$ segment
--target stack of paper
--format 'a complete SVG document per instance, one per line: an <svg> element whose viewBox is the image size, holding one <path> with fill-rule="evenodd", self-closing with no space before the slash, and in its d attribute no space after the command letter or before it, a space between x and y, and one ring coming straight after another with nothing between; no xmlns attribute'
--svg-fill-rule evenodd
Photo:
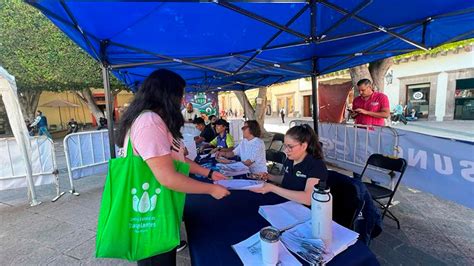
<svg viewBox="0 0 474 266"><path fill-rule="evenodd" d="M242 261L244 265L263 265L261 248L259 232L258 232L249 238L239 243L232 246L232 247ZM280 241L279 244L279 265L285 266L286 265L292 266L301 265L301 264L288 250Z"/></svg>
<svg viewBox="0 0 474 266"><path fill-rule="evenodd" d="M345 250L350 246L357 242L359 234L340 225L334 222L332 224L332 230L333 238L330 247L324 248L324 245L321 240L312 237L311 221L298 225L282 234L282 241L290 250L308 261L308 259L304 255L308 253L308 246L312 246L309 249L312 249L314 255L316 249L325 249L322 255L324 264L328 262L333 258Z"/></svg>
<svg viewBox="0 0 474 266"><path fill-rule="evenodd" d="M215 165L219 168L219 172L226 176L231 176L244 175L250 172L248 167L241 162L236 162L232 163L226 164L219 163Z"/></svg>
<svg viewBox="0 0 474 266"><path fill-rule="evenodd" d="M281 204L262 206L259 209L259 213L273 226L281 230L292 228L282 234L282 240L286 247L309 262L312 258L308 258L308 246L313 246L309 248L319 248L323 247L325 251L323 255L323 261L327 263L334 257L345 250L357 241L359 234L338 224L333 221L332 226L332 231L333 239L330 247L324 248L321 240L312 238L311 221L311 210L302 205L295 202L290 201ZM306 249L301 246L305 245Z"/></svg>
<svg viewBox="0 0 474 266"><path fill-rule="evenodd" d="M216 181L213 183L226 187L227 189L236 190L249 190L255 188L260 188L264 185L264 181L254 180L238 179L235 179L231 180L222 180Z"/></svg>
<svg viewBox="0 0 474 266"><path fill-rule="evenodd" d="M260 206L258 213L265 218L271 225L281 230L285 230L294 226L302 223L307 221L311 219L311 213L310 209L300 204L293 201L289 201L284 203L274 205L270 205Z"/></svg>

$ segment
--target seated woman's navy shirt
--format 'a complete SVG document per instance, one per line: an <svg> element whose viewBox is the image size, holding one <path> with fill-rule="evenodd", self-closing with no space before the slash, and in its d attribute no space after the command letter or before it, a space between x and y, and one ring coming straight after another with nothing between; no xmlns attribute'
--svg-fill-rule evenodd
<svg viewBox="0 0 474 266"><path fill-rule="evenodd" d="M328 174L327 167L322 159L316 159L312 156L307 154L303 161L295 165L293 160L286 160L283 165L284 169L284 177L282 183L282 187L291 190L304 191L305 189L307 178L317 178L321 181L326 181Z"/></svg>

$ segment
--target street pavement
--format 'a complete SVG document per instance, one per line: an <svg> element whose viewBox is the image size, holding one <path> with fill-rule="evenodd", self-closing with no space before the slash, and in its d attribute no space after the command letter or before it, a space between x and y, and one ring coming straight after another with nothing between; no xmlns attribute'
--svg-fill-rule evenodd
<svg viewBox="0 0 474 266"><path fill-rule="evenodd" d="M37 187L38 198L43 202L38 206L30 207L27 201L26 188L4 191L0 191L0 265L133 265L125 260L95 259L95 234L98 212L105 175L84 177L74 182L80 197L67 193L55 203L49 201L56 195L52 184ZM398 203L390 209L401 220L401 230L397 229L395 222L385 218L383 233L371 242L370 247L382 265L474 265L474 210L438 198L433 195L401 186L395 198ZM62 192L68 190L68 182L65 158L61 140L55 140L55 145ZM436 124L427 126L436 127L433 131L440 132L450 130L460 135L472 134L472 123L461 124L457 126L450 125L439 129ZM269 118L265 127L270 131L285 132L288 127L281 124L277 118ZM178 254L178 265L191 265L188 249ZM185 231L183 226L182 236L185 240Z"/></svg>

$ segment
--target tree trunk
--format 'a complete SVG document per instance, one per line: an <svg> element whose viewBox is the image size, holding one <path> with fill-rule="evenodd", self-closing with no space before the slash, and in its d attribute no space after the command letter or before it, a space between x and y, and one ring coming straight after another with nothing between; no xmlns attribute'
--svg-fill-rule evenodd
<svg viewBox="0 0 474 266"><path fill-rule="evenodd" d="M94 116L97 122L98 120L99 122L100 117L105 117L104 114L97 105L93 98L92 91L88 88L86 88L81 91L74 91L74 92L79 98L79 99L87 105L90 111Z"/></svg>
<svg viewBox="0 0 474 266"><path fill-rule="evenodd" d="M256 119L255 114L255 112L247 97L247 96L244 91L234 91L235 94L240 103L244 110L244 113L247 119L251 120L255 120Z"/></svg>
<svg viewBox="0 0 474 266"><path fill-rule="evenodd" d="M388 70L393 64L393 59L391 58L387 58L385 59L370 63L368 68L370 72L372 79L373 82L375 86L378 90L379 92L383 92L384 90L384 79L385 75Z"/></svg>
<svg viewBox="0 0 474 266"><path fill-rule="evenodd" d="M261 87L258 91L258 98L262 99L262 102L260 103L257 102L255 109L251 105L245 92L241 91L234 91L234 92L238 99L241 105L243 106L246 117L249 120L255 120L259 123L262 133L267 133L264 127L265 117L265 110L267 102L266 93L267 95L267 87Z"/></svg>
<svg viewBox="0 0 474 266"><path fill-rule="evenodd" d="M385 75L388 70L393 64L393 58L387 58L382 60L376 61L369 64L366 64L354 67L350 69L350 73L353 84L355 88L357 83L360 79L368 78L373 82L375 90L382 92L384 91L384 79Z"/></svg>
<svg viewBox="0 0 474 266"><path fill-rule="evenodd" d="M258 96L258 99L262 99L261 103L258 103L258 100L257 102L255 110L255 117L260 126L262 133L266 133L266 131L264 127L265 117L265 113L267 102L267 96L266 98L267 91L267 87L261 87L263 88L259 88Z"/></svg>
<svg viewBox="0 0 474 266"><path fill-rule="evenodd" d="M354 87L356 88L357 84L358 81L362 79L368 79L372 80L372 78L368 68L368 65L366 64L358 66L357 66L350 69L350 74L352 81Z"/></svg>
<svg viewBox="0 0 474 266"><path fill-rule="evenodd" d="M35 119L36 115L35 115L39 100L42 91L38 90L25 90L23 91L19 91L18 97L23 115L24 119L28 119L31 123Z"/></svg>

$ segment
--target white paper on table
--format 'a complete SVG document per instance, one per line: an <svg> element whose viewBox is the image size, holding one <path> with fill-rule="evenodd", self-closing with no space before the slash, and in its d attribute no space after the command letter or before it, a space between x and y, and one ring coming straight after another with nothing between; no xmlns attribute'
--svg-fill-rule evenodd
<svg viewBox="0 0 474 266"><path fill-rule="evenodd" d="M332 232L333 238L330 247L326 249L325 253L323 254L323 258L324 264L328 262L333 258L345 250L350 246L357 242L359 234L340 225L333 221L332 224ZM307 221L292 228L283 233L281 239L285 245L287 247L296 254L300 251L300 247L295 245L291 238L297 237L304 241L309 241L313 243L316 241L320 241L322 240L312 238L312 234L311 221Z"/></svg>
<svg viewBox="0 0 474 266"><path fill-rule="evenodd" d="M227 164L219 163L215 165L219 168L219 172L227 176L233 176L242 175L246 174L250 172L249 167L248 167L241 162L235 162Z"/></svg>
<svg viewBox="0 0 474 266"><path fill-rule="evenodd" d="M188 155L186 157L189 159L194 161L194 160L197 156L197 151L196 144L193 138L185 137L183 141L183 142L188 151Z"/></svg>
<svg viewBox="0 0 474 266"><path fill-rule="evenodd" d="M232 246L232 247L242 261L244 265L263 265L261 248L259 232L258 232L249 238L243 241ZM279 259L280 265L284 266L287 265L291 266L295 265L302 265L288 250L280 241L279 243Z"/></svg>
<svg viewBox="0 0 474 266"><path fill-rule="evenodd" d="M256 180L236 179L232 179L230 180L220 180L213 182L216 184L222 185L228 189L235 190L249 190L255 188L259 188L263 187L264 183L264 181Z"/></svg>
<svg viewBox="0 0 474 266"><path fill-rule="evenodd" d="M260 215L264 217L270 224L280 230L285 230L294 226L302 223L307 221L311 219L311 210L303 205L293 201L289 201L284 203L274 205L270 205L260 206L258 211Z"/></svg>

